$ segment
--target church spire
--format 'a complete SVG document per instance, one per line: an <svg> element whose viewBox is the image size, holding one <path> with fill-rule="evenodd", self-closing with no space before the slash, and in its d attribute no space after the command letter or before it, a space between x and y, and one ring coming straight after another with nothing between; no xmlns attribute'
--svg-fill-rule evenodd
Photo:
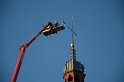
<svg viewBox="0 0 124 82"><path fill-rule="evenodd" d="M71 49L71 59L70 59L67 61L66 62L64 66L64 75L63 76L64 82L84 82L85 75L84 70L84 65L80 63L82 62L77 61L76 58L75 45L74 38L74 34L76 35L75 31L74 33L73 23L73 16L72 19L72 28L71 29L68 27L71 31L72 32L72 36Z"/></svg>
<svg viewBox="0 0 124 82"><path fill-rule="evenodd" d="M72 16L72 30L71 28L72 33L72 37L71 50L71 58L72 60L76 60L76 59L75 46L74 37L74 33L73 20L74 18Z"/></svg>

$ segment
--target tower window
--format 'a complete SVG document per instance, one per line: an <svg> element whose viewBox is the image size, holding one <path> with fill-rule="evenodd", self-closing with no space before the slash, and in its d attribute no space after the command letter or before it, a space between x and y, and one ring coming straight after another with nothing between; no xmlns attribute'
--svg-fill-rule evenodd
<svg viewBox="0 0 124 82"><path fill-rule="evenodd" d="M74 78L70 75L69 74L68 81L69 82L71 82L73 79Z"/></svg>

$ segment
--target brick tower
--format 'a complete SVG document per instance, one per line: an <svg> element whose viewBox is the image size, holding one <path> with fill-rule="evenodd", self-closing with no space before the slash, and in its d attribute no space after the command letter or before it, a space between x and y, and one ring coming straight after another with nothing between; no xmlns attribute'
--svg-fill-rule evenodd
<svg viewBox="0 0 124 82"><path fill-rule="evenodd" d="M84 82L84 79L86 75L84 72L84 65L80 63L80 62L76 60L75 46L74 40L74 36L73 23L73 17L72 20L72 30L71 28L72 33L72 37L71 50L71 56L70 60L66 61L65 65L64 66L64 75L63 76L64 82Z"/></svg>
<svg viewBox="0 0 124 82"><path fill-rule="evenodd" d="M75 47L74 40L72 40L71 47L71 56L70 60L66 61L66 64L64 66L64 77L63 75L64 82L84 82L84 79L86 75L84 72L84 65L82 64L78 61L76 59Z"/></svg>

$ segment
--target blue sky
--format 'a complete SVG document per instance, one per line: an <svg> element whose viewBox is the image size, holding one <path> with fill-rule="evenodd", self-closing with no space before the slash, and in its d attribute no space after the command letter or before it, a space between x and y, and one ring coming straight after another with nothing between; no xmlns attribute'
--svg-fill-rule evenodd
<svg viewBox="0 0 124 82"><path fill-rule="evenodd" d="M0 46L0 82L10 82L16 63L19 53L19 47L23 44L27 42L41 29L43 24L44 26L49 21L53 22L62 20L66 21L66 25L67 27L72 25L71 21L71 17L74 16L74 28L77 35L75 38L76 48L77 60L84 64L85 68L86 77L84 82L123 82L124 80L123 75L124 77L124 37L124 1L122 0L1 0L0 3ZM17 81L18 82L50 82L48 81L57 82L64 82L63 78L63 68L66 61L70 59L70 52L71 34L70 30L67 28L56 35L51 36L46 38L43 34L36 39L26 51Z"/></svg>

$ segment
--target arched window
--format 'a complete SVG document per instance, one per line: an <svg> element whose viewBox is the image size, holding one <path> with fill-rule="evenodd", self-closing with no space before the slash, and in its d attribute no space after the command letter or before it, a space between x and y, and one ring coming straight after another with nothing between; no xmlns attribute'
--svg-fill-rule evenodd
<svg viewBox="0 0 124 82"><path fill-rule="evenodd" d="M70 75L69 74L68 81L69 82L71 82L73 79L74 78Z"/></svg>

